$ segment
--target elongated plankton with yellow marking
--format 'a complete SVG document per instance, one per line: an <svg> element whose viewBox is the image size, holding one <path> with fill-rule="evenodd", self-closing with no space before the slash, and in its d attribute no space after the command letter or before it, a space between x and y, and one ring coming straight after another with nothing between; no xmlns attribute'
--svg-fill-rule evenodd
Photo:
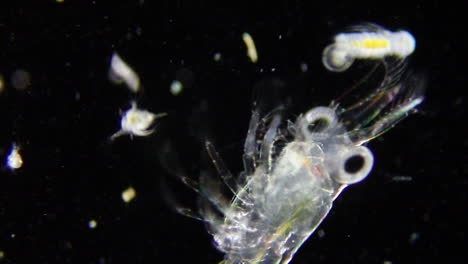
<svg viewBox="0 0 468 264"><path fill-rule="evenodd" d="M121 123L121 129L115 133L111 137L111 141L118 137L127 134L138 136L148 136L154 132L154 128L150 128L154 121L157 119L167 115L166 113L154 114L148 111L138 109L136 103L132 101L132 107L126 111L122 118Z"/></svg>
<svg viewBox="0 0 468 264"><path fill-rule="evenodd" d="M387 30L382 27L373 24L369 26L359 27L358 32L345 33L341 33L335 36L334 42L326 47L323 52L322 59L323 64L329 71L340 72L347 70L353 63L355 59L381 59L387 56L395 56L403 59L412 53L415 49L416 42L413 36L407 31L402 30L394 32Z"/></svg>
<svg viewBox="0 0 468 264"><path fill-rule="evenodd" d="M256 63L258 59L258 56L256 48L254 41L249 33L243 33L242 37L245 44L247 48L247 54L253 63Z"/></svg>

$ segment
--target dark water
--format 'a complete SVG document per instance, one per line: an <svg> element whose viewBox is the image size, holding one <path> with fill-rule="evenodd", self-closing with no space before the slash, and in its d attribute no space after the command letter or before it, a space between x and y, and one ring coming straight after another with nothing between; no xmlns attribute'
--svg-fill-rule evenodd
<svg viewBox="0 0 468 264"><path fill-rule="evenodd" d="M319 228L319 232L301 248L291 263L424 263L451 258L461 262L467 258L465 252L451 252L449 246L467 244L464 211L467 199L467 139L463 128L466 117L466 87L465 47L458 36L464 31L455 7L447 8L434 1L399 7L398 15L388 16L384 5L364 8L345 4L324 8L302 1L249 5L242 8L219 7L207 2L198 3L134 1L111 5L89 1L77 5L66 0L63 4L51 1L30 6L3 8L0 12L0 72L4 85L0 98L0 155L3 167L0 172L0 263L216 263L222 259L201 222L175 214L165 202L169 192L184 204L193 205L194 195L171 176L170 170L196 177L203 170L212 170L202 145L204 139L212 140L228 166L237 174L241 169L242 146L248 125L252 101L261 97L267 108L282 103L288 106L288 117L293 119L300 113L314 106L326 104L355 80L347 74L342 80L338 75L327 72L321 64L321 52L337 32L350 25L370 21L394 30L403 28L412 32L418 42L408 67L427 76L426 99L417 114L412 115L386 134L370 143L376 159L375 168L366 180L347 189L335 203L331 213ZM120 113L130 107L131 100L153 113L165 112L169 115L157 121L156 133L147 137L121 137L112 142L108 138L120 128ZM113 52L118 52L139 75L143 86L139 94L133 94L125 86L112 84L108 78L109 61ZM12 171L4 163L13 142L19 146L24 163L20 169ZM251 33L260 58L255 65L248 59L242 37L243 32ZM127 204L121 199L122 192L131 186L136 190L136 198ZM176 97L168 89L175 78L183 83L185 89Z"/></svg>

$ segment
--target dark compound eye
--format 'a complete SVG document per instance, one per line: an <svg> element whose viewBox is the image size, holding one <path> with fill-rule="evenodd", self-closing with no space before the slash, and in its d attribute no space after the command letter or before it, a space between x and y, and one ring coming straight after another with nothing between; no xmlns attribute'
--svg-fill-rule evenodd
<svg viewBox="0 0 468 264"><path fill-rule="evenodd" d="M305 135L309 135L315 137L320 136L320 134L325 133L331 128L335 127L337 124L337 118L335 112L332 108L326 107L317 107L310 110L305 114L304 118L304 122L302 126L302 130Z"/></svg>
<svg viewBox="0 0 468 264"><path fill-rule="evenodd" d="M373 156L369 149L363 146L357 146L347 151L343 151L342 154L338 153L337 162L336 166L338 166L337 173L333 176L336 181L343 184L352 184L360 181L366 177L370 172L373 166Z"/></svg>
<svg viewBox="0 0 468 264"><path fill-rule="evenodd" d="M345 161L344 168L347 173L354 174L360 171L363 167L365 162L364 158L360 155L355 155L353 156L352 156Z"/></svg>
<svg viewBox="0 0 468 264"><path fill-rule="evenodd" d="M354 63L354 57L350 56L346 49L339 49L335 44L331 44L325 48L322 54L322 62L325 67L330 71L337 72L341 72L345 71Z"/></svg>

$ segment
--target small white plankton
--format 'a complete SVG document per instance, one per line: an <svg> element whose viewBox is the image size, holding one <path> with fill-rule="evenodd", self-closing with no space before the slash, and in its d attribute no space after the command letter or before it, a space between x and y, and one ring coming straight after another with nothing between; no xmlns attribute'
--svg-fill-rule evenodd
<svg viewBox="0 0 468 264"><path fill-rule="evenodd" d="M14 144L13 142L12 147L12 149L10 153L7 158L7 166L12 170L18 169L23 166L23 161L21 156L19 152L19 147Z"/></svg>
<svg viewBox="0 0 468 264"><path fill-rule="evenodd" d="M387 56L395 56L399 58L404 59L412 53L415 49L416 42L414 38L409 32L404 30L393 32L374 24L370 25L355 27L357 32L347 33L341 33L335 36L335 42L329 45L323 50L322 61L324 65L329 71L340 72L347 70L351 66L355 59L381 59Z"/></svg>
<svg viewBox="0 0 468 264"><path fill-rule="evenodd" d="M111 137L111 141L118 137L127 134L138 136L148 136L154 132L154 128L150 128L154 121L157 119L167 115L166 113L154 114L148 111L138 109L136 103L132 101L132 107L125 112L121 120L121 129L115 133Z"/></svg>
<svg viewBox="0 0 468 264"><path fill-rule="evenodd" d="M131 91L135 93L139 91L140 87L140 80L138 76L120 57L117 53L113 53L111 60L111 65L109 73L109 77L113 82L118 83L124 81Z"/></svg>

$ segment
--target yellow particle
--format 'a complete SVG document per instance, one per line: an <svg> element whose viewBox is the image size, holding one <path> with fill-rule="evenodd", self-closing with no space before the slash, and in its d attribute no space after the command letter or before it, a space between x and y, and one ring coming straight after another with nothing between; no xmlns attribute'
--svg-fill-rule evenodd
<svg viewBox="0 0 468 264"><path fill-rule="evenodd" d="M93 219L94 220L90 220L88 224L89 228L93 229L97 227L97 221Z"/></svg>
<svg viewBox="0 0 468 264"><path fill-rule="evenodd" d="M5 256L5 255L4 251L0 250L0 260L2 260Z"/></svg>
<svg viewBox="0 0 468 264"><path fill-rule="evenodd" d="M253 63L256 63L258 59L258 57L255 45L253 40L249 33L243 33L242 37L244 42L247 47L247 54Z"/></svg>
<svg viewBox="0 0 468 264"><path fill-rule="evenodd" d="M0 93L1 93L3 92L5 88L5 84L4 80L3 75L0 75Z"/></svg>
<svg viewBox="0 0 468 264"><path fill-rule="evenodd" d="M134 199L136 195L136 192L134 188L130 186L130 187L123 191L122 194L122 199L127 203Z"/></svg>
<svg viewBox="0 0 468 264"><path fill-rule="evenodd" d="M360 42L356 42L355 41L354 46L360 47L371 48L387 48L389 45L389 41L385 39L367 39Z"/></svg>
<svg viewBox="0 0 468 264"><path fill-rule="evenodd" d="M56 0L57 3L63 3L65 1L63 0Z"/></svg>

